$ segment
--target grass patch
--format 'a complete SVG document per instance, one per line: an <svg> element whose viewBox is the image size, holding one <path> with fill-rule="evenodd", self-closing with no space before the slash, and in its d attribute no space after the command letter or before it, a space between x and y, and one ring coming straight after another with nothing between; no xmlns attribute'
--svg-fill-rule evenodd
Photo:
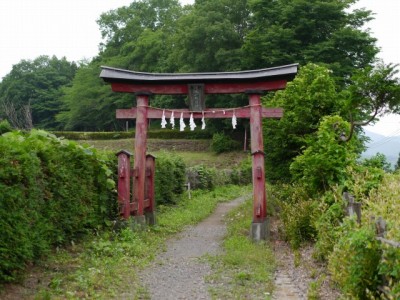
<svg viewBox="0 0 400 300"><path fill-rule="evenodd" d="M146 296L146 291L140 285L137 272L146 266L155 256L159 252L165 248L165 240L173 234L180 231L187 225L197 223L211 214L218 203L230 200L250 192L250 187L224 186L209 192L201 191L193 191L191 200L185 198L177 205L173 207L169 206L159 207L158 218L158 225L140 230L133 230L129 227L124 229L104 232L94 234L78 244L65 249L58 250L45 261L41 262L39 267L35 267L35 274L29 274L28 278L36 278L41 282L27 292L25 283L21 287L25 288L23 292L25 297L39 299L75 299L79 298L94 299L108 299L112 298L141 299ZM15 285L12 290L16 291Z"/></svg>
<svg viewBox="0 0 400 300"><path fill-rule="evenodd" d="M236 151L220 154L216 154L210 151L210 140L167 140L149 139L147 141L149 152L157 157L160 152L167 151L172 151L177 155L181 156L187 167L198 165L204 165L209 167L213 167L225 169L230 169L238 164L248 156L248 153L241 151ZM120 139L118 140L86 140L76 141L77 143L88 145L100 150L110 151L116 153L122 149L123 149L133 152L134 144L134 139Z"/></svg>
<svg viewBox="0 0 400 300"><path fill-rule="evenodd" d="M223 244L224 253L213 257L209 257L214 273L207 278L208 282L212 285L211 292L213 299L248 299L250 294L253 299L269 299L273 289L273 274L275 267L274 255L268 244L264 242L260 243L253 243L249 238L249 231L252 219L252 202L249 198L244 204L230 212L226 218L228 225L228 231Z"/></svg>

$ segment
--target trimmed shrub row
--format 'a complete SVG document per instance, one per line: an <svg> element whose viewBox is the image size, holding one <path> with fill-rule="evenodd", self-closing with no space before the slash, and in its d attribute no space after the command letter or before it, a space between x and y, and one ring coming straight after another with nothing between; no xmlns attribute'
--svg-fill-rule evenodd
<svg viewBox="0 0 400 300"><path fill-rule="evenodd" d="M53 131L52 133L58 137L62 137L66 139L77 140L109 140L116 139L133 138L135 135L135 131L109 132L82 132L60 131ZM167 129L163 129L161 130L150 130L148 133L148 138L155 139L208 139L212 137L212 134L209 132L204 130L198 131L183 131Z"/></svg>
<svg viewBox="0 0 400 300"><path fill-rule="evenodd" d="M110 161L101 156L93 149L89 149L72 142L61 140L52 135L40 130L33 130L29 133L11 132L0 135L0 282L14 281L20 270L24 269L27 263L34 261L49 251L54 245L61 245L77 238L88 231L98 228L105 224L109 218L115 218L116 206L114 190L116 185L110 177L113 173L109 167Z"/></svg>

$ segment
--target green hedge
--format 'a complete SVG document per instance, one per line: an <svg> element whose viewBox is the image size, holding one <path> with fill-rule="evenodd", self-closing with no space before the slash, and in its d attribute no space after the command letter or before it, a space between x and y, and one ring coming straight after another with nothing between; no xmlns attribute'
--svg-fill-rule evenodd
<svg viewBox="0 0 400 300"><path fill-rule="evenodd" d="M62 137L67 139L76 140L109 140L116 139L133 138L135 135L135 131L113 132L81 132L59 131L55 131L51 132L58 137ZM155 139L208 139L212 137L211 133L207 131L184 131L182 132L176 129L175 130L167 129L160 130L150 130L148 133L148 138Z"/></svg>
<svg viewBox="0 0 400 300"><path fill-rule="evenodd" d="M156 159L155 182L155 198L157 204L172 204L176 203L179 199L179 195L183 193L184 189L185 179L185 173L186 167L184 162L182 158L172 153L165 152L158 155Z"/></svg>
<svg viewBox="0 0 400 300"><path fill-rule="evenodd" d="M115 217L115 183L110 177L113 173L107 165L108 161L104 159L93 149L89 149L68 141L59 139L52 135L40 130L33 130L29 133L11 132L0 135L0 283L15 280L20 270L24 269L27 263L34 261L49 251L53 245L60 245L75 239L89 230L101 227L111 217Z"/></svg>

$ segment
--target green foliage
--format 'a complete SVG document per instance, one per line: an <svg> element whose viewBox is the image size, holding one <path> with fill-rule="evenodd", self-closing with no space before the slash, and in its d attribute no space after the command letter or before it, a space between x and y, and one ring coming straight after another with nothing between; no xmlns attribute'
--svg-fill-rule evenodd
<svg viewBox="0 0 400 300"><path fill-rule="evenodd" d="M284 192L281 194L275 193L275 195L281 203L281 210L280 215L283 226L283 231L285 238L290 244L293 249L298 249L303 242L314 240L316 234L313 222L312 223L313 217L316 211L316 203L311 199L310 199L301 186L287 186L283 188Z"/></svg>
<svg viewBox="0 0 400 300"><path fill-rule="evenodd" d="M62 103L62 111L57 114L56 118L64 130L96 131L103 130L109 131L114 130L118 127L115 117L115 112L116 108L129 107L132 105L130 97L112 92L110 87L104 84L99 77L100 64L95 61L90 64L81 65L74 78L71 86L64 88L64 94L61 99Z"/></svg>
<svg viewBox="0 0 400 300"><path fill-rule="evenodd" d="M315 207L315 203L311 200L307 201L302 201L295 203L282 203L281 219L283 223L284 227L284 234L286 239L290 244L293 249L298 249L303 242L309 241L313 241L315 237L315 229L312 224L310 216L314 213Z"/></svg>
<svg viewBox="0 0 400 300"><path fill-rule="evenodd" d="M355 165L347 168L347 172L350 176L345 184L346 188L358 199L362 199L369 195L371 191L373 191L378 188L381 184L384 178L385 172L380 168L371 167L367 167L360 165Z"/></svg>
<svg viewBox="0 0 400 300"><path fill-rule="evenodd" d="M169 61L176 70L183 72L233 71L242 68L242 63L241 59L242 55L241 49L247 32L250 11L248 9L247 0L222 0L218 1L202 1L198 2L184 15L176 22L176 34L171 39L174 45L170 54Z"/></svg>
<svg viewBox="0 0 400 300"><path fill-rule="evenodd" d="M341 98L335 87L335 83L328 69L314 64L310 64L301 68L296 78L288 84L285 90L277 92L271 100L265 99L267 105L274 107L282 107L285 112L283 116L280 120L267 119L264 123L263 129L265 148L268 149L265 159L266 163L266 179L273 181L281 180L290 181L290 176L289 167L294 158L301 153L302 149L306 146L306 142L317 130L322 117L340 112L342 108L341 103Z"/></svg>
<svg viewBox="0 0 400 300"><path fill-rule="evenodd" d="M346 110L352 115L353 125L359 125L364 126L376 120L376 117L382 116L388 113L398 113L400 110L400 80L398 77L398 65L389 64L389 65L379 62L374 68L370 67L360 69L355 72L351 78L351 85L347 88L346 95Z"/></svg>
<svg viewBox="0 0 400 300"><path fill-rule="evenodd" d="M365 221L373 218L381 217L387 224L385 238L390 240L400 242L400 220L398 216L398 212L400 209L400 203L398 200L400 195L400 191L398 185L400 178L400 174L385 174L381 183L375 190L371 191L368 198L364 199L364 201L366 208L363 212ZM383 282L389 295L394 299L399 298L400 294L400 250L387 245L382 244L381 249L383 251L382 258L379 265L379 273L383 278Z"/></svg>
<svg viewBox="0 0 400 300"><path fill-rule="evenodd" d="M339 197L341 197L330 193L327 193L324 197L323 205L320 204L318 216L316 217L315 226L317 235L316 238L316 242L314 250L314 256L320 260L327 260L329 255L332 251L339 237L338 232L342 221L344 217L344 204ZM334 203L329 206L326 198L336 198Z"/></svg>
<svg viewBox="0 0 400 300"><path fill-rule="evenodd" d="M230 137L222 133L215 133L212 138L211 148L214 152L218 154L220 153L227 152L235 150L239 150L238 149L240 145L239 142L238 142L234 140Z"/></svg>
<svg viewBox="0 0 400 300"><path fill-rule="evenodd" d="M0 281L10 281L15 279L19 271L23 269L28 262L36 260L49 251L53 245L60 245L77 238L89 230L96 229L106 224L106 220L115 216L116 210L113 191L115 184L110 177L113 172L109 168L106 160L92 149L85 148L74 143L58 139L54 136L43 131L32 130L29 134L17 132L10 132L0 136L0 225L1 229L0 248Z"/></svg>
<svg viewBox="0 0 400 300"><path fill-rule="evenodd" d="M217 170L216 172L215 168L210 168L203 165L198 165L188 168L187 173L188 179L190 183L192 189L197 189L212 190L216 185L215 183L217 175Z"/></svg>
<svg viewBox="0 0 400 300"><path fill-rule="evenodd" d="M243 160L238 167L233 169L231 175L231 180L232 184L243 185L250 184L252 181L252 163L250 155L249 157L248 155L247 159Z"/></svg>
<svg viewBox="0 0 400 300"><path fill-rule="evenodd" d="M163 152L165 153L160 153L156 159L155 189L155 197L157 204L170 204L175 203L179 200L179 195L183 193L184 189L185 179L185 173L186 167L181 157L178 156L173 153Z"/></svg>
<svg viewBox="0 0 400 300"><path fill-rule="evenodd" d="M367 291L376 291L378 280L378 266L381 254L379 243L375 238L375 231L373 226L364 226L358 229L354 219L347 219L342 228L342 234L329 259L328 267L331 272L333 278L338 284L345 294L355 299L366 299Z"/></svg>
<svg viewBox="0 0 400 300"><path fill-rule="evenodd" d="M100 66L105 65L138 71L153 72L193 72L232 71L274 66L297 62L303 65L314 62L326 65L334 71L334 76L342 81L347 80L355 69L361 69L372 63L378 50L370 33L361 29L371 17L371 12L361 10L353 11L349 8L353 0L344 2L339 0L319 1L292 0L286 1L259 0L255 1L241 0L199 1L194 4L182 7L177 0L145 0L132 2L130 5L102 14L98 22L104 43L98 56L91 62L79 69L71 87L65 90L66 95L62 98L63 110L57 117L66 130L112 130L121 128L121 124L115 121L114 109L132 107L132 97L110 92L110 87L102 84L98 76ZM207 97L207 106L232 107L244 105L244 97L217 95ZM185 107L183 97L168 97L155 100L157 106L175 108ZM329 110L322 115L331 114L331 106L321 102L320 110ZM321 91L331 88L321 84ZM315 115L317 121L321 115Z"/></svg>
<svg viewBox="0 0 400 300"><path fill-rule="evenodd" d="M63 94L62 88L71 84L73 78L78 67L75 63L68 62L65 57L60 59L56 57L40 56L33 60L23 60L14 66L9 74L6 75L0 85L0 116L2 115L8 119L14 127L23 129L26 128L30 129L31 121L35 127L49 129L56 129L59 125L54 116L61 111L61 98ZM32 115L27 115L25 108L31 111Z"/></svg>
<svg viewBox="0 0 400 300"><path fill-rule="evenodd" d="M361 162L363 166L370 168L376 168L384 170L386 172L391 172L391 165L387 160L386 156L383 154L378 152L374 156L365 159Z"/></svg>
<svg viewBox="0 0 400 300"><path fill-rule="evenodd" d="M1 121L0 122L0 135L4 133L6 133L12 131L12 128L10 124L7 120L3 120Z"/></svg>
<svg viewBox="0 0 400 300"><path fill-rule="evenodd" d="M355 140L347 142L341 141L341 136L349 132L349 124L338 116L331 116L323 118L317 132L315 140L310 138L307 142L307 147L302 154L296 157L290 167L290 170L295 180L303 185L310 194L322 192L330 189L331 186L343 184L348 178L348 174L346 171L347 166L351 166L355 163L357 150L357 144Z"/></svg>
<svg viewBox="0 0 400 300"><path fill-rule="evenodd" d="M357 0L344 1L330 0L317 0L313 1L301 0L257 0L249 2L251 14L250 22L253 26L246 37L243 48L244 65L254 69L260 66L276 66L297 62L303 65L311 62L324 64L334 71L335 75L343 79L350 75L354 69L363 68L371 64L378 50L375 44L375 40L369 33L364 31L363 27L371 18L371 12L363 10L352 11L349 6Z"/></svg>

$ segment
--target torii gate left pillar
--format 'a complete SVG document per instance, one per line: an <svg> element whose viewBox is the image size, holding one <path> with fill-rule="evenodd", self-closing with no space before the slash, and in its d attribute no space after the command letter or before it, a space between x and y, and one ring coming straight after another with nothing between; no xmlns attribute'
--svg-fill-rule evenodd
<svg viewBox="0 0 400 300"><path fill-rule="evenodd" d="M136 93L137 111L136 123L135 138L135 150L133 174L133 196L134 200L137 204L137 212L135 216L136 221L141 224L145 224L146 222L144 214L145 187L146 167L146 155L147 141L148 119L147 110L148 112L149 98L152 93L140 92Z"/></svg>
<svg viewBox="0 0 400 300"><path fill-rule="evenodd" d="M251 229L252 240L260 241L268 237L267 225L264 156L264 152L262 132L262 117L278 118L282 116L282 109L266 109L261 106L261 94L267 91L272 91L286 88L287 81L292 80L297 73L298 65L294 64L285 66L259 70L235 72L211 73L162 74L146 73L104 67L100 76L107 82L111 82L113 91L118 92L136 93L137 108L117 110L117 119L131 119L136 118L134 177L134 199L138 204L137 214L136 218L143 223L145 180L146 173L145 166L146 142L148 119L161 119L163 111L149 107L149 95L154 94L177 95L190 95L192 105L191 110L185 109L173 109L174 112L182 114L183 118L203 118L231 118L234 114L239 118L250 118L253 191L253 221ZM234 94L236 93L247 93L249 98L249 106L232 110L233 109L205 109L203 96L207 94ZM171 118L171 112L165 111L165 118Z"/></svg>

